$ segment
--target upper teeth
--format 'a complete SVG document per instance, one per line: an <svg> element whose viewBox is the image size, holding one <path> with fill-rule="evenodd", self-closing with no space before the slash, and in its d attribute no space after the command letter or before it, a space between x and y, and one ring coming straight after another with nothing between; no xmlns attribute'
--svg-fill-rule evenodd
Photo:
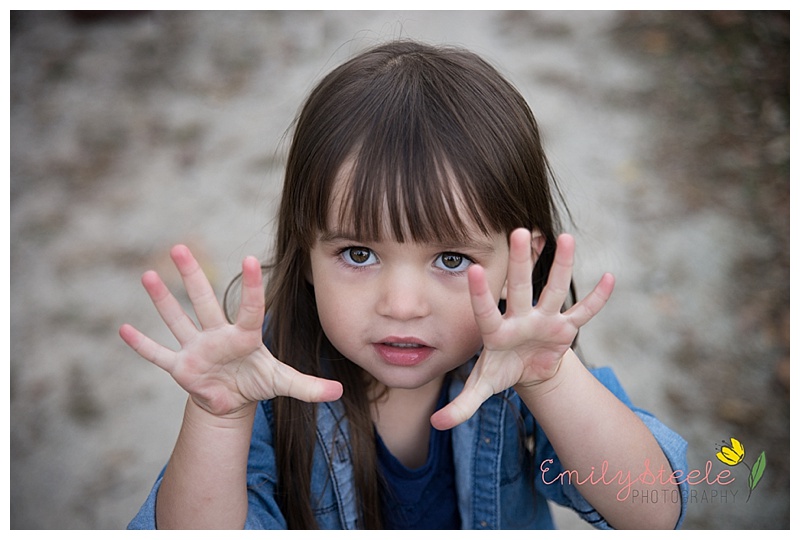
<svg viewBox="0 0 800 540"><path fill-rule="evenodd" d="M407 348L420 347L421 345L413 343L388 343L387 345L395 347Z"/></svg>

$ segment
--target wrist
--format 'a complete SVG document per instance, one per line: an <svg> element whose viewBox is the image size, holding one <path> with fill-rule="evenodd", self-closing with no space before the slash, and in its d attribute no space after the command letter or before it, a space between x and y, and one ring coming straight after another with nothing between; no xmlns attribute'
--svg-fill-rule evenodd
<svg viewBox="0 0 800 540"><path fill-rule="evenodd" d="M250 426L255 415L257 402L253 402L247 403L236 409L224 414L214 414L196 400L191 394L187 400L185 411L185 420L197 425L202 425L214 428L235 428L241 425Z"/></svg>
<svg viewBox="0 0 800 540"><path fill-rule="evenodd" d="M562 385L567 384L572 373L574 373L576 367L582 366L580 360L571 348L559 359L552 376L545 380L529 383L522 382L518 383L514 386L514 390L526 401L539 399L544 396L557 392Z"/></svg>

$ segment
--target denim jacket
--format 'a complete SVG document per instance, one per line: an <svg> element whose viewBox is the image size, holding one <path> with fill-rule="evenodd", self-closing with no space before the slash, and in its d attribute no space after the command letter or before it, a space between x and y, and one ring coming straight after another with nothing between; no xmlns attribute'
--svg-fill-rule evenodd
<svg viewBox="0 0 800 540"><path fill-rule="evenodd" d="M486 401L472 418L453 429L452 436L457 492L462 529L546 529L554 527L547 500L570 507L582 518L598 528L610 528L608 524L580 494L574 484L555 480L563 470L549 441L519 397L511 388ZM318 405L316 447L312 467L312 504L320 529L356 529L358 514L352 463L354 457L348 445L347 423L341 419L343 409L339 401ZM252 529L284 529L287 525L274 496L277 481L273 440L273 418L271 402L265 400L257 409L248 463L248 484L249 506L245 527ZM674 471L687 471L685 441L647 412L634 408L611 369L592 370L598 379L639 416L655 436ZM160 474L149 496L128 528L155 528L155 500L161 480ZM449 392L451 401L463 389L463 382L453 379ZM534 443L533 456L526 448L526 442L532 435ZM680 484L682 501L686 500L686 482ZM683 505L678 526L683 520L685 509Z"/></svg>

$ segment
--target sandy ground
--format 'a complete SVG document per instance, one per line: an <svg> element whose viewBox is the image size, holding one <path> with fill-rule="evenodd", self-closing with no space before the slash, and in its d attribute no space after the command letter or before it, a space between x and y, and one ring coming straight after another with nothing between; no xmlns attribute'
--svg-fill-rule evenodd
<svg viewBox="0 0 800 540"><path fill-rule="evenodd" d="M186 397L170 378L126 349L116 332L122 322L132 322L154 337L172 342L138 283L140 274L151 267L162 271L177 292L179 283L166 254L173 243L186 242L199 254L218 291L224 289L246 254L267 255L285 145L282 138L305 94L320 76L363 47L400 36L467 45L500 67L526 95L542 127L546 147L573 214L578 245L577 285L584 293L605 270L615 273L619 284L610 305L582 334L582 354L589 363L612 366L636 403L656 413L690 442L690 468L723 467L713 456L720 442L734 435L745 444L747 466L764 450L767 472L747 503L746 469L737 465L731 486L695 485L686 528L785 528L789 527L788 106L788 16L719 14L321 12L317 13L153 13L92 20L55 13L16 13L11 18L11 174L10 513L12 529L120 529L134 515L172 449ZM582 527L572 516L558 513L561 527Z"/></svg>

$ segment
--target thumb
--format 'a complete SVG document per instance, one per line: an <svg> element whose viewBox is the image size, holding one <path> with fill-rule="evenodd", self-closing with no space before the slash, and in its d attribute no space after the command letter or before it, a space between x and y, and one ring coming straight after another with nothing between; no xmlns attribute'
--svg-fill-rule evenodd
<svg viewBox="0 0 800 540"><path fill-rule="evenodd" d="M433 427L439 430L447 430L461 424L471 418L484 402L493 395L492 390L484 385L467 385L462 391L454 400L431 416L431 423Z"/></svg>
<svg viewBox="0 0 800 540"><path fill-rule="evenodd" d="M287 365L276 361L273 377L273 388L275 395L290 397L306 402L320 402L335 401L343 395L343 388L340 382L304 374Z"/></svg>

